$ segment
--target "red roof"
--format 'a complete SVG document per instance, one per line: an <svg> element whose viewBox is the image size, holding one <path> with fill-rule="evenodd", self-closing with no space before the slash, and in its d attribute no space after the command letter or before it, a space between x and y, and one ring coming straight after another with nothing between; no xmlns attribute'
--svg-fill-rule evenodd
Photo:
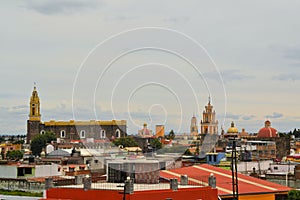
<svg viewBox="0 0 300 200"><path fill-rule="evenodd" d="M216 178L218 193L220 195L232 195L232 178L231 171L206 164L198 165L169 170L160 170L160 176L167 179L174 178L178 178L180 182L180 175L187 175L190 184L199 185L208 185L208 177L213 173ZM241 174L238 174L238 178L239 194L275 193L282 192L286 192L292 189L291 188L274 183L264 180L256 178Z"/></svg>
<svg viewBox="0 0 300 200"><path fill-rule="evenodd" d="M258 133L258 136L257 137L265 138L268 137L278 137L277 132L277 130L271 127L263 127L265 128L261 128Z"/></svg>
<svg viewBox="0 0 300 200"><path fill-rule="evenodd" d="M263 138L270 137L278 137L277 130L271 127L271 123L268 119L266 122L265 120L265 127L261 128L258 133L257 137Z"/></svg>

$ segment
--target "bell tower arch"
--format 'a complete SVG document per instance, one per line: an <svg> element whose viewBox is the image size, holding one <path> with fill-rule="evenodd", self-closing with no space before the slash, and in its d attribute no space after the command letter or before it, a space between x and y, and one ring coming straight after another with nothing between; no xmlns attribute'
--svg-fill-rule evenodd
<svg viewBox="0 0 300 200"><path fill-rule="evenodd" d="M40 101L36 87L35 85L30 99L30 103L29 107L30 109L29 114L29 118L27 121L27 143L30 143L32 138L36 135L40 133L40 125L41 121L40 106Z"/></svg>

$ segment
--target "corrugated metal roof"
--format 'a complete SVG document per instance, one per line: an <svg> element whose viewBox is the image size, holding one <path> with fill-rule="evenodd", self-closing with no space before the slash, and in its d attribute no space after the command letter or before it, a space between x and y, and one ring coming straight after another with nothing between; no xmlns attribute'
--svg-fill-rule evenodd
<svg viewBox="0 0 300 200"><path fill-rule="evenodd" d="M232 195L232 180L231 171L206 164L196 165L188 167L178 168L180 169L163 170L160 172L160 176L166 178L178 178L180 182L180 175L187 175L189 178L189 183L192 184L208 185L208 177L213 173L216 178L217 186L218 191L219 195ZM239 194L249 194L254 193L252 194L263 193L271 193L286 192L292 189L287 187L274 183L264 180L252 177L238 173L238 178Z"/></svg>

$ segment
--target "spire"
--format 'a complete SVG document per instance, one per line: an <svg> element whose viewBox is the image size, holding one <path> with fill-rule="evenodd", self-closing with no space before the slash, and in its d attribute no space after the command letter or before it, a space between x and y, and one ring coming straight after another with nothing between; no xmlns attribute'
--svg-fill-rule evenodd
<svg viewBox="0 0 300 200"><path fill-rule="evenodd" d="M34 81L34 88L32 92L32 95L30 99L30 107L29 120L32 121L39 121L41 120L40 109L40 101L38 95L38 93L36 88L36 84Z"/></svg>
<svg viewBox="0 0 300 200"><path fill-rule="evenodd" d="M234 127L234 122L232 121L231 123L231 127Z"/></svg>
<svg viewBox="0 0 300 200"><path fill-rule="evenodd" d="M209 94L208 100L208 104L209 106L211 102L211 98Z"/></svg>

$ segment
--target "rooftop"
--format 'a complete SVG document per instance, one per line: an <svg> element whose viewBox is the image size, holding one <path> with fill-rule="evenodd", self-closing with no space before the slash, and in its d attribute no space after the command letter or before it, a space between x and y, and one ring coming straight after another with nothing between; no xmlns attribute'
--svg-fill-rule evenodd
<svg viewBox="0 0 300 200"><path fill-rule="evenodd" d="M231 171L216 167L206 164L201 165L195 165L190 167L186 167L177 169L167 170L163 170L160 172L160 176L166 178L176 178L180 179L180 175L187 175L190 183L193 184L199 184L199 185L203 184L204 186L208 185L208 180L204 177L209 177L212 172L216 178L218 193L220 195L232 195L232 178ZM287 193L291 188L267 181L242 174L238 174L239 194L247 194L270 193Z"/></svg>

